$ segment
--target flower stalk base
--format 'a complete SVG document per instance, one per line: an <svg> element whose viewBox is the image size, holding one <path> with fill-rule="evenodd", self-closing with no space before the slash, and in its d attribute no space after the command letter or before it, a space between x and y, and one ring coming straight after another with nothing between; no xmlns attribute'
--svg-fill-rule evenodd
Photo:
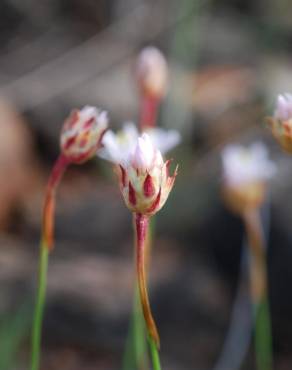
<svg viewBox="0 0 292 370"><path fill-rule="evenodd" d="M147 285L145 269L145 255L146 239L149 223L149 217L141 214L135 214L136 241L136 257L137 277L141 303L144 317L148 333L154 342L157 348L161 347L160 346L160 341L159 336L154 319L153 318L150 306L147 288Z"/></svg>

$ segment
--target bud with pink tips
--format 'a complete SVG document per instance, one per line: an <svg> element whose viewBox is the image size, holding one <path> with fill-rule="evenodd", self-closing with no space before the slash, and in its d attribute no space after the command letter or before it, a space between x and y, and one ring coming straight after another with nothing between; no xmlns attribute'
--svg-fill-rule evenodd
<svg viewBox="0 0 292 370"><path fill-rule="evenodd" d="M136 140L136 144L132 146L131 151L118 158L118 146L116 142L117 138L113 136L110 141L108 135L103 142L107 155L102 155L118 165L118 170L121 191L127 206L132 212L144 214L149 216L154 214L161 209L167 199L170 192L173 186L177 172L177 168L172 176L169 173L170 160L164 161L161 152L155 148L149 135L145 133Z"/></svg>
<svg viewBox="0 0 292 370"><path fill-rule="evenodd" d="M62 153L68 160L70 162L79 164L84 162L94 156L101 143L101 140L108 126L108 117L106 112L90 106L86 106L80 110L73 110L65 122L61 134L61 149Z"/></svg>

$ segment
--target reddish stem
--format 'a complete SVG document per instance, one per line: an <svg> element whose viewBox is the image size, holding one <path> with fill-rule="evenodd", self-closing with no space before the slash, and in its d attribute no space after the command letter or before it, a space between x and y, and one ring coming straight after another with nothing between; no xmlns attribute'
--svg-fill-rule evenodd
<svg viewBox="0 0 292 370"><path fill-rule="evenodd" d="M155 343L158 349L160 346L160 341L158 332L151 311L147 289L147 285L145 269L145 258L146 238L149 224L149 220L148 216L136 213L134 217L136 233L136 253L137 275L140 297L143 313L149 335L151 336Z"/></svg>
<svg viewBox="0 0 292 370"><path fill-rule="evenodd" d="M42 231L43 232L42 239L42 243L51 251L53 247L54 225L55 198L55 194L57 187L64 172L70 162L63 154L60 154L53 168L50 176L48 182L45 195L45 199L43 208Z"/></svg>
<svg viewBox="0 0 292 370"><path fill-rule="evenodd" d="M141 131L143 131L148 128L153 128L156 126L157 122L158 110L160 101L161 100L156 97L149 96L147 95L143 95L142 98L141 106L140 127Z"/></svg>
<svg viewBox="0 0 292 370"><path fill-rule="evenodd" d="M245 226L248 242L252 258L251 265L251 285L253 298L255 302L259 302L265 295L267 291L267 277L265 256L265 252L263 232L260 219L259 211L258 209L243 211L243 219Z"/></svg>

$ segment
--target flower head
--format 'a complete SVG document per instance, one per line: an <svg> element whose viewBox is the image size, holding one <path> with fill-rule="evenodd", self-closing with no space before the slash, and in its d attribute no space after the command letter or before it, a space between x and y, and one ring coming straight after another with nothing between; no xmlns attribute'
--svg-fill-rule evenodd
<svg viewBox="0 0 292 370"><path fill-rule="evenodd" d="M273 134L276 139L280 144L283 149L289 153L292 153L292 95L287 93L279 96L278 95L276 107L273 117L268 117L268 121L270 125Z"/></svg>
<svg viewBox="0 0 292 370"><path fill-rule="evenodd" d="M240 145L230 145L225 148L222 153L224 184L224 197L233 210L240 212L247 208L253 208L259 206L262 202L264 197L265 191L266 180L272 177L276 170L275 164L268 159L268 153L266 147L261 143L256 143L247 148Z"/></svg>
<svg viewBox="0 0 292 370"><path fill-rule="evenodd" d="M61 149L62 153L70 162L77 163L82 163L89 159L94 155L101 144L101 140L108 126L108 117L106 111L101 111L94 107L86 106L80 110L73 110L65 122L61 134Z"/></svg>
<svg viewBox="0 0 292 370"><path fill-rule="evenodd" d="M145 47L141 52L138 57L136 68L136 74L139 86L143 94L148 95L154 98L161 99L165 94L167 86L167 64L165 59L163 55L157 48L153 47Z"/></svg>
<svg viewBox="0 0 292 370"><path fill-rule="evenodd" d="M155 213L162 208L171 190L174 183L177 171L171 177L169 174L170 161L164 162L161 152L154 145L150 135L145 133L140 136L136 136L136 131L132 130L133 126L127 126L126 132L128 133L124 142L117 135L115 136L111 131L106 134L103 140L104 149L101 152L101 156L112 161L118 165L118 172L120 183L120 187L127 207L133 212L149 215L149 216ZM127 148L124 152L122 148Z"/></svg>

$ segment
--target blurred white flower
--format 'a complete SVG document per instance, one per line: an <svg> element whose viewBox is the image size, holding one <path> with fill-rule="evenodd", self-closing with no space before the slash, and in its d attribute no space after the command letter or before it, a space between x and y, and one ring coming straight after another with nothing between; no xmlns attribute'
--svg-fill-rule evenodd
<svg viewBox="0 0 292 370"><path fill-rule="evenodd" d="M139 135L139 133L135 125L129 122L124 125L122 129L116 134L110 130L106 132L102 140L103 147L98 151L98 155L102 158L123 166L126 167L129 160L136 147ZM159 128L151 128L146 131L153 146L159 150L163 155L178 145L181 139L179 132L175 130L166 130Z"/></svg>
<svg viewBox="0 0 292 370"><path fill-rule="evenodd" d="M277 119L285 121L291 119L292 117L292 94L286 93L282 95L278 95L277 99L276 108L274 113L274 117Z"/></svg>
<svg viewBox="0 0 292 370"><path fill-rule="evenodd" d="M223 150L222 155L224 181L223 186L223 196L226 203L232 211L242 215L251 210L256 209L264 202L266 191L266 181L273 176L276 171L276 166L268 157L268 152L265 146L261 143L256 143L247 148L240 145L229 145Z"/></svg>
<svg viewBox="0 0 292 370"><path fill-rule="evenodd" d="M265 181L272 177L276 171L276 166L268 157L268 152L266 146L261 143L253 143L249 148L239 145L229 145L223 150L222 155L224 178L225 183L230 186L238 186L247 185L252 183Z"/></svg>
<svg viewBox="0 0 292 370"><path fill-rule="evenodd" d="M267 121L270 126L272 133L283 149L288 153L292 153L292 95L287 93L278 96L276 106L273 117L268 117Z"/></svg>
<svg viewBox="0 0 292 370"><path fill-rule="evenodd" d="M167 76L168 72L167 63L162 53L155 47L150 46L143 49L140 53L137 60L136 67L136 74L138 83L140 87L142 93L159 99L165 95L167 84Z"/></svg>

